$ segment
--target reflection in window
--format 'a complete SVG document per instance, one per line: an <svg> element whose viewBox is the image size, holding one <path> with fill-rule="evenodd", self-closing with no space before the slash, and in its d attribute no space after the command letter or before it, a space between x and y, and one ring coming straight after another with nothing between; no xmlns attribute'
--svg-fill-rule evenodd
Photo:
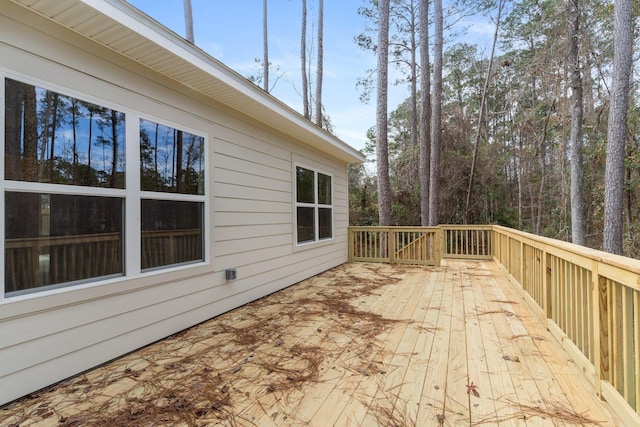
<svg viewBox="0 0 640 427"><path fill-rule="evenodd" d="M146 191L167 192L185 194L204 195L204 169L203 160L204 138L193 134L147 120L141 118L140 123L141 171L141 190Z"/></svg>
<svg viewBox="0 0 640 427"><path fill-rule="evenodd" d="M101 277L123 274L123 238L122 234L123 198L13 192L5 192L5 293L23 293L32 289Z"/></svg>
<svg viewBox="0 0 640 427"><path fill-rule="evenodd" d="M163 200L142 200L142 269L147 269L157 267L203 260L203 204L198 202L190 202Z"/></svg>
<svg viewBox="0 0 640 427"><path fill-rule="evenodd" d="M316 240L315 236L314 215L314 208L308 207L297 207L297 242L299 243L312 242Z"/></svg>
<svg viewBox="0 0 640 427"><path fill-rule="evenodd" d="M296 174L297 202L302 203L314 203L315 198L314 191L314 171L300 167L296 167Z"/></svg>
<svg viewBox="0 0 640 427"><path fill-rule="evenodd" d="M332 237L332 208L318 208L319 233L319 240L330 238Z"/></svg>
<svg viewBox="0 0 640 427"><path fill-rule="evenodd" d="M125 115L120 112L48 90L10 79L5 79L5 178L9 180L113 188L124 188L125 151Z"/></svg>
<svg viewBox="0 0 640 427"><path fill-rule="evenodd" d="M320 240L331 239L333 236L333 221L332 190L332 177L309 169L297 166L296 171L296 218L297 232L296 240L298 244L313 242Z"/></svg>
<svg viewBox="0 0 640 427"><path fill-rule="evenodd" d="M332 205L331 180L331 176L326 175L318 172L318 204L327 205Z"/></svg>

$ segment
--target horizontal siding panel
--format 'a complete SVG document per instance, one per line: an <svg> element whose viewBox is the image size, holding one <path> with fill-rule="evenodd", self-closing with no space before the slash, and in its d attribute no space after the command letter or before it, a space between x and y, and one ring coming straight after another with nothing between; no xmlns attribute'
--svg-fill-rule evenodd
<svg viewBox="0 0 640 427"><path fill-rule="evenodd" d="M216 162L220 167L231 170L241 171L250 175L262 178L268 178L290 182L292 178L291 177L291 170L284 170L275 168L268 164L255 163L245 160L220 154L218 152Z"/></svg>
<svg viewBox="0 0 640 427"><path fill-rule="evenodd" d="M249 144L249 146L243 146L238 143L233 143L220 139L216 139L214 147L216 153L235 158L242 159L255 163L262 164L267 164L281 170L291 172L292 166L289 152L286 152L286 158L282 158L274 156L271 151L267 152L254 150L254 144ZM272 145L270 148L273 149Z"/></svg>
<svg viewBox="0 0 640 427"><path fill-rule="evenodd" d="M244 267L256 263L274 260L280 258L289 257L292 253L292 245L284 245L276 247L227 255L221 255L216 257L216 267L222 269L233 267Z"/></svg>
<svg viewBox="0 0 640 427"><path fill-rule="evenodd" d="M32 340L36 340L54 333L76 328L88 323L97 322L135 310L147 305L151 305L174 299L188 293L199 291L198 285L202 288L208 288L215 285L216 276L210 276L205 283L196 279L182 280L180 286L176 286L175 282L161 283L157 273L146 277L149 287L134 291L115 294L100 298L96 298L80 304L61 306L54 309L42 310L23 317L19 316L5 320L0 328L0 343L3 348L9 347ZM95 286L100 288L114 286L110 284ZM219 283L224 282L221 277Z"/></svg>
<svg viewBox="0 0 640 427"><path fill-rule="evenodd" d="M225 169L221 166L217 166L214 170L214 181L230 184L234 184L256 188L261 188L271 190L290 192L292 191L291 182L289 182L267 178L262 178L237 171Z"/></svg>
<svg viewBox="0 0 640 427"><path fill-rule="evenodd" d="M189 292L186 286L179 286L173 285L164 285L165 292L145 290L138 295L132 294L127 296L137 304L128 311L114 314L119 311L116 307L121 298L110 298L95 301L85 304L85 310L95 311L112 309L111 315L96 321L95 317L86 323L70 328L68 327L34 340L27 341L0 351L0 358L3 362L0 367L0 377L6 375L12 371L28 368L45 360L63 356L83 348L125 333L132 329L137 329L176 315L188 310L202 305L204 301L199 292ZM158 300L156 293L165 293L164 298ZM48 320L52 313L43 317ZM205 279L199 278L201 285ZM57 311L65 311L69 309L65 308ZM143 296L150 296L149 300ZM146 303L142 307L141 302Z"/></svg>
<svg viewBox="0 0 640 427"><path fill-rule="evenodd" d="M280 140L275 139L273 135L261 130L257 130L251 134L248 133L243 122L239 121L236 123L231 123L217 128L216 135L216 143L220 140L228 143L240 145L241 144L255 151L266 154L270 156L278 158L286 162L291 162L291 149L293 145L284 142ZM237 125L239 130L235 130L229 127L229 125Z"/></svg>
<svg viewBox="0 0 640 427"><path fill-rule="evenodd" d="M217 256L223 256L236 254L249 253L253 252L257 250L272 248L284 245L291 246L293 243L293 237L291 233L286 234L262 237L247 238L235 240L230 240L217 244L215 250ZM246 248L251 248L250 252Z"/></svg>
<svg viewBox="0 0 640 427"><path fill-rule="evenodd" d="M243 199L217 198L216 200L214 209L218 212L235 212L268 213L291 213L293 208L291 201L285 202L259 201L255 200Z"/></svg>
<svg viewBox="0 0 640 427"><path fill-rule="evenodd" d="M343 248L335 244L331 244L315 248L296 252L287 257L277 257L246 264L238 268L238 277L241 279L259 277L262 281L264 273L278 271L280 275L284 274L288 275L293 273L312 269L318 264L322 264L328 262L336 262L335 266L347 261L347 250L345 245ZM235 265L221 261L222 268L232 267ZM280 272L284 269L285 273Z"/></svg>
<svg viewBox="0 0 640 427"><path fill-rule="evenodd" d="M216 241L214 245L223 244L227 241L232 240L254 237L262 237L286 234L292 234L292 224L285 224L250 225L240 226L220 226L215 229L215 237Z"/></svg>
<svg viewBox="0 0 640 427"><path fill-rule="evenodd" d="M223 183L217 183L215 193L216 201L223 198L231 198L256 201L262 201L285 202L292 203L292 197L291 188L287 191L278 191L269 189L259 188Z"/></svg>
<svg viewBox="0 0 640 427"><path fill-rule="evenodd" d="M267 214L248 212L236 212L232 213L226 212L216 212L214 215L214 222L215 226L240 226L249 225L272 224L291 224L293 217L292 213L273 213Z"/></svg>

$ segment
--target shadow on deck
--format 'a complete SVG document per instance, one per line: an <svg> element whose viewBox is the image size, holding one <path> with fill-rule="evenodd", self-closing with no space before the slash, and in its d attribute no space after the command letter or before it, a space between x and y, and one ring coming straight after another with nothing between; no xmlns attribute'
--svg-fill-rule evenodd
<svg viewBox="0 0 640 427"><path fill-rule="evenodd" d="M2 425L102 425L117 426L146 425L180 425L277 426L286 425L335 426L540 425L622 425L549 331L524 297L493 261L446 260L441 267L348 263L170 337L96 369L19 400L2 410Z"/></svg>

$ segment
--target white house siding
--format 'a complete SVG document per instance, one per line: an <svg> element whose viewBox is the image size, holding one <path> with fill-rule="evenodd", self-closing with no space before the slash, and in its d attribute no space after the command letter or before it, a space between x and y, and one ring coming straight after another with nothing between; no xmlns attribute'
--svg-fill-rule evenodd
<svg viewBox="0 0 640 427"><path fill-rule="evenodd" d="M99 101L126 113L133 112L190 129L207 136L208 193L209 197L207 262L199 265L162 270L158 272L94 283L0 300L0 405L68 377L347 261L347 165L283 135L229 112L211 100L52 23L4 0L0 6L0 71L46 83L83 99ZM333 176L334 240L300 248L295 245L293 183L296 161ZM237 281L225 282L223 269L237 267Z"/></svg>

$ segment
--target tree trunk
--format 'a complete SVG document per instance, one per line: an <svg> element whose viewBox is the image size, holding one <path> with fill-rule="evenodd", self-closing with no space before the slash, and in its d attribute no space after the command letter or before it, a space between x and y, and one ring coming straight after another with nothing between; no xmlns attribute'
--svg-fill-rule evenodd
<svg viewBox="0 0 640 427"><path fill-rule="evenodd" d="M89 123L87 149L87 166L85 180L84 185L91 185L91 157L93 133L93 118L95 110L91 107L88 107L89 113Z"/></svg>
<svg viewBox="0 0 640 427"><path fill-rule="evenodd" d="M301 68L303 105L303 116L310 120L309 91L307 72L306 45L307 19L307 5L306 0L302 0L302 17L301 40Z"/></svg>
<svg viewBox="0 0 640 427"><path fill-rule="evenodd" d="M37 101L36 88L29 85L23 85L24 89L24 135L23 162L22 179L26 181L35 181L37 177L37 171L38 167L37 162L38 128ZM39 216L39 212L33 215ZM30 224L33 222L27 222Z"/></svg>
<svg viewBox="0 0 640 427"><path fill-rule="evenodd" d="M194 38L193 15L192 10L191 0L183 0L186 35L186 40L195 45Z"/></svg>
<svg viewBox="0 0 640 427"><path fill-rule="evenodd" d="M178 193L183 193L185 188L184 181L184 170L182 166L183 164L183 155L184 139L184 135L183 131L177 130L176 151L176 179L177 183L176 188Z"/></svg>
<svg viewBox="0 0 640 427"><path fill-rule="evenodd" d="M569 64L571 72L571 85L572 89L571 106L571 123L569 144L571 149L571 184L570 188L571 210L571 237L573 244L584 245L583 183L582 146L583 97L582 82L578 52L579 18L579 0L567 0L568 12L568 38L569 44L568 48Z"/></svg>
<svg viewBox="0 0 640 427"><path fill-rule="evenodd" d="M419 26L421 78L420 83L421 100L420 139L419 143L420 149L419 175L420 181L421 225L426 227L429 223L429 182L430 142L431 103L430 100L430 72L428 23L429 11L429 0L420 0L420 19Z"/></svg>
<svg viewBox="0 0 640 427"><path fill-rule="evenodd" d="M117 176L117 164L119 160L118 157L118 133L117 129L118 123L118 116L116 110L111 110L111 120L112 142L112 159L111 184L112 189L116 187L115 185Z"/></svg>
<svg viewBox="0 0 640 427"><path fill-rule="evenodd" d="M58 122L59 104L60 99L58 93L54 93L53 97L51 129L51 141L49 159L49 166L48 170L49 174L48 178L50 181L54 179L55 161L55 144L57 127L59 126Z"/></svg>
<svg viewBox="0 0 640 427"><path fill-rule="evenodd" d="M440 158L442 130L441 120L442 106L442 94L443 44L443 19L442 0L434 0L434 35L435 39L434 48L434 72L432 110L430 167L429 214L429 226L436 226L439 222L438 213Z"/></svg>
<svg viewBox="0 0 640 427"><path fill-rule="evenodd" d="M614 53L611 94L607 138L605 175L604 226L603 247L605 251L616 254L623 254L622 230L623 226L622 216L623 210L624 161L627 126L627 115L632 57L632 7L631 0L616 0L614 4Z"/></svg>
<svg viewBox="0 0 640 427"><path fill-rule="evenodd" d="M474 147L467 191L464 216L464 223L468 224L470 220L471 202L471 196L473 188L473 183L476 165L481 132L481 129L484 121L485 107L488 88L492 76L495 53L495 49L498 37L502 11L504 4L504 0L500 0L498 4L498 8L495 28L488 69L486 75L481 97L481 101L479 109L479 114L475 136Z"/></svg>
<svg viewBox="0 0 640 427"><path fill-rule="evenodd" d="M323 68L323 0L319 0L318 21L318 28L317 39L318 47L316 77L315 109L315 122L318 126L322 126L322 90Z"/></svg>
<svg viewBox="0 0 640 427"><path fill-rule="evenodd" d="M269 92L269 66L268 43L268 13L267 0L263 0L263 89L267 92Z"/></svg>
<svg viewBox="0 0 640 427"><path fill-rule="evenodd" d="M376 142L377 160L378 190L379 225L383 226L387 226L391 225L391 192L389 174L387 113L388 91L388 60L389 38L389 16L390 0L380 0L378 4L379 10L379 17L377 71L377 83Z"/></svg>
<svg viewBox="0 0 640 427"><path fill-rule="evenodd" d="M411 80L410 85L411 89L411 133L410 137L411 141L411 146L414 147L418 145L418 110L417 87L417 59L416 20L414 1L411 0L410 9L410 19L411 21L410 26L411 30L410 35L410 66Z"/></svg>

